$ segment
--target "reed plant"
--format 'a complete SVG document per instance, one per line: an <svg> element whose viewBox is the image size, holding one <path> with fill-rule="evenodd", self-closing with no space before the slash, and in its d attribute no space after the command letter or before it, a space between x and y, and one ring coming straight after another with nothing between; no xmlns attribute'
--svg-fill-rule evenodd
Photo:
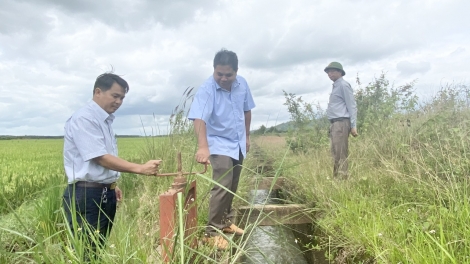
<svg viewBox="0 0 470 264"><path fill-rule="evenodd" d="M470 244L467 238L470 234L469 215L469 127L470 113L467 86L446 86L429 101L413 104L414 97L406 93L408 101L390 112L393 100L402 98L400 92L388 97L386 108L374 113L363 112L369 123L362 125L359 138L350 139L350 179L342 181L332 178L332 165L323 121L303 126L315 132L310 140L307 134L297 137L301 130L289 132L285 144L262 143L267 137L253 138L272 162L268 164L249 154L245 163L239 190L235 196L234 206L251 205L249 191L258 187L250 180L265 176L284 177L288 180L284 192L285 202L306 204L316 229L305 235L315 238L308 246L312 249L323 249L331 263L469 263ZM90 247L87 240L71 232L65 222L61 199L66 183L62 165L62 140L0 141L1 157L0 242L0 263L82 263L84 252ZM159 195L171 186L172 178L123 174L118 184L124 192L124 199L119 205L112 233L105 247L98 250L99 259L91 263L161 263L159 232ZM183 108L175 108L172 133L164 138L150 132L141 138L118 138L120 157L137 162L143 162L149 159L162 159L161 172L176 172L176 153L182 152L184 171L199 171L201 167L194 160L196 144L191 125L186 121ZM265 215L261 215L256 222L247 225L246 234L240 239L230 239L232 250L222 253L200 243L197 248L189 247L192 236L181 241L177 235L171 263L233 263L254 248L249 242L255 228ZM207 219L209 191L214 183L209 170L206 174L189 176L188 180L197 180L197 200L198 214L196 238L202 237ZM376 96L371 87L361 94L370 109L377 109L381 104L372 104L368 96ZM300 137L302 152L289 145ZM396 91L410 91L411 86L407 86ZM373 84L380 89L383 79ZM325 118L320 114L313 118ZM381 92L392 91L383 88Z"/></svg>
<svg viewBox="0 0 470 264"><path fill-rule="evenodd" d="M45 167L28 168L26 162L16 167L16 171L29 171L33 176L18 177L19 182L34 182L34 184L10 184L11 194L2 192L3 212L0 216L0 263L82 263L86 261L86 252L92 250L90 242L96 242L101 234L94 234L93 230L80 230L74 233L66 223L62 205L62 195L67 184L62 165L62 139L53 140L23 141L25 148L17 149L14 155L9 156L8 162L1 165L9 167L27 157L34 161L29 164L41 164ZM124 199L119 204L112 231L104 247L96 250L97 259L89 259L87 263L162 263L161 254L159 216L159 195L168 190L173 180L172 178L153 176L145 176L123 173L118 183L124 195ZM144 162L150 159L163 159L160 173L177 172L177 153L181 151L183 171L190 172L200 171L202 166L195 163L194 154L196 150L196 143L192 125L185 118L185 105L183 101L181 109L176 107L171 117L171 133L166 136L156 135L157 127L150 131L146 131L144 136L139 138L118 138L118 145L121 157L134 162ZM247 229L247 235L240 239L229 239L232 250L220 252L199 242L196 249L189 246L194 236L199 240L203 235L207 219L209 192L214 183L209 169L207 173L188 176L188 181L197 180L197 190L198 194L196 202L198 212L197 229L193 236L180 240L181 236L174 237L174 250L170 253L171 262L198 263L233 263L244 254L251 228ZM246 196L235 194L235 204L250 205ZM6 182L14 170L3 170L0 179ZM14 141L1 141L0 146L6 149L12 144L21 144ZM251 188L246 181L240 188L240 192L246 194L243 188ZM93 234L91 240L79 233ZM256 172L248 168L242 173L249 174ZM186 90L184 95L190 100L190 90ZM11 202L11 197L19 197L19 202ZM181 231L181 226L175 228L175 235Z"/></svg>
<svg viewBox="0 0 470 264"><path fill-rule="evenodd" d="M373 124L363 124L367 131L359 131L360 137L350 139L350 179L342 181L332 177L332 164L328 146L309 149L302 153L288 155L283 172L290 179L289 199L298 203L306 203L315 217L315 223L319 228L317 245L312 246L328 250L330 259L338 263L469 263L470 244L467 238L470 234L469 215L469 164L468 160L470 111L468 103L468 88L464 85L443 87L436 96L407 111L398 110L387 114L387 118L379 119Z"/></svg>

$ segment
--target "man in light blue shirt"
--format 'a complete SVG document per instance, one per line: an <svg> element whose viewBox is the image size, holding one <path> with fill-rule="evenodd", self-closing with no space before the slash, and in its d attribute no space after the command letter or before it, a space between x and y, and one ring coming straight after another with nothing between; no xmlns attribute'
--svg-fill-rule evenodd
<svg viewBox="0 0 470 264"><path fill-rule="evenodd" d="M327 116L331 124L329 133L331 144L331 152L333 157L334 163L333 173L334 177L338 177L344 179L348 178L348 141L349 133L355 137L358 135L356 130L357 110L356 102L354 96L353 91L349 83L343 79L345 72L341 64L337 62L331 62L324 70L328 75L329 78L334 82L330 96L327 111Z"/></svg>
<svg viewBox="0 0 470 264"><path fill-rule="evenodd" d="M144 164L137 164L129 162L118 157L117 142L111 125L115 118L113 114L121 105L125 96L129 89L128 83L119 76L111 73L105 73L97 77L93 90L93 100L73 114L67 121L65 125L64 146L64 167L68 180L68 184L63 197L63 204L69 225L73 232L75 227L80 228L81 232L89 235L94 233L99 235L98 241L102 244L111 230L116 210L116 202L122 199L122 191L115 185L121 172L126 172L149 175L157 175L160 160L151 160ZM95 250L96 246L95 239L89 239L92 247L86 247ZM86 258L94 255L92 252L88 252Z"/></svg>
<svg viewBox="0 0 470 264"><path fill-rule="evenodd" d="M213 66L214 70L213 75L207 79L197 92L188 115L189 119L194 121L194 127L198 142L198 149L195 156L198 163L210 163L213 169L213 180L218 183L212 187L209 205L209 217L206 229L204 241L221 249L228 249L228 241L220 234L226 233L241 235L245 232L232 223L233 216L232 203L234 195L237 189L243 160L249 150L250 144L249 135L251 120L251 111L255 106L248 84L244 78L237 75L238 67L238 58L234 52L223 49L215 55Z"/></svg>

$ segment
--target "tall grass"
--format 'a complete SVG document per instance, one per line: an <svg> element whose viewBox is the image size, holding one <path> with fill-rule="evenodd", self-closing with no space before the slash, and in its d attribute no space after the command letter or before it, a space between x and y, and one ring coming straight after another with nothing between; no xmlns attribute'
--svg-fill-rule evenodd
<svg viewBox="0 0 470 264"><path fill-rule="evenodd" d="M346 181L339 181L332 178L332 165L328 146L312 149L304 154L288 155L284 172L291 179L290 198L296 202L305 202L313 209L312 213L316 215L316 223L321 230L319 247L333 249L330 257L341 263L351 262L356 263L370 262L385 263L469 263L470 249L470 227L468 223L469 213L469 171L468 150L470 146L469 131L470 110L468 106L468 93L461 87L444 87L436 96L407 114L397 113L388 119L369 126L367 132L362 132L359 138L350 138L350 164L351 178Z"/></svg>
<svg viewBox="0 0 470 264"><path fill-rule="evenodd" d="M61 200L66 184L66 180L63 171L61 148L63 141L58 139L45 142L56 147L46 154L29 141L24 141L24 146L31 146L26 152L18 151L17 155L10 158L9 163L13 164L29 155L40 162L43 155L57 157L46 168L40 171L40 175L48 175L57 172L58 177L32 177L28 179L36 182L40 180L45 181L34 188L18 185L11 188L23 189L25 195L20 195L18 190L14 192L22 202L12 203L5 199L5 213L0 216L0 254L2 263L82 263L87 250L91 247L87 239L71 231L66 223ZM160 263L159 194L163 193L171 186L172 178L123 174L118 184L124 194L124 199L119 205L112 232L104 248L97 250L98 259L89 261L93 263ZM186 132L182 130L167 137L156 137L149 135L143 138L118 138L118 144L121 157L134 162L144 162L149 159L163 159L160 173L176 172L176 155L179 150L183 157L183 171L200 171L202 166L194 163L195 139L190 127ZM197 249L189 248L189 241L194 237L186 238L184 245L184 258L179 254L171 255L172 262L184 259L186 263L218 263L222 261L233 263L245 250L247 238L251 233L249 230L245 238L230 240L233 250L218 253L214 249L199 243ZM209 169L208 174L188 176L188 181L197 180L198 229L194 236L202 238L207 219L209 191L214 183ZM246 205L250 203L242 196L236 194L235 205ZM240 193L246 194L243 188L248 188L248 183L240 187ZM175 244L175 252L181 252L180 244ZM246 168L244 174L257 173ZM3 140L0 144L15 144ZM27 193L32 189L33 194ZM88 230L80 230L84 233Z"/></svg>
<svg viewBox="0 0 470 264"><path fill-rule="evenodd" d="M469 170L468 151L470 144L468 135L470 115L467 91L448 87L413 111L396 113L376 123L367 125L367 131L350 140L350 164L351 178L345 181L338 181L332 178L332 167L328 145L322 135L323 125L315 126L315 138L302 142L314 142L308 147L302 146L303 150L293 153L288 144L274 149L273 144L260 144L272 159L270 176L285 176L288 180L286 190L287 202L307 204L314 219L317 232L308 235L317 237L317 243L309 246L324 249L336 263L468 263L470 254L469 195ZM2 174L0 179L3 183L0 222L0 263L81 263L86 242L73 235L65 224L60 199L66 184L62 166L61 140L51 141L22 141L27 147L17 148L15 154L2 156ZM105 247L98 252L100 260L95 263L160 263L159 243L159 195L169 188L173 179L122 174L119 184L124 193L124 199L119 205L114 227ZM195 139L188 124L179 123L178 129L169 137L149 137L134 139L118 139L120 156L131 161L140 162L156 158L164 160L161 172L174 172L176 168L176 152L182 151L184 171L199 171L200 166L194 163ZM241 239L231 239L232 251L221 253L201 244L195 249L189 247L188 239L184 242L183 259L180 253L180 246L176 244L173 262L184 259L185 263L234 263L239 256L247 252L249 239L255 223L248 226L246 235ZM210 173L188 177L189 180L197 179L198 230L194 236L201 237L207 220L209 191L213 183ZM234 202L235 206L250 204L247 192L254 187L248 177L260 177L259 161L249 156L246 160L238 193ZM12 151L9 144L21 144L2 140L0 145L3 150ZM55 147L47 151L47 146Z"/></svg>
<svg viewBox="0 0 470 264"><path fill-rule="evenodd" d="M91 246L83 238L71 232L65 222L61 199L66 183L65 177L59 181L53 182L36 193L32 200L28 200L15 209L11 206L9 213L0 216L1 260L6 263L82 263L87 249ZM169 189L173 179L129 174L123 174L118 184L124 193L124 200L120 202L112 231L105 248L98 250L99 260L91 260L91 263L161 263L159 232L159 195ZM182 151L184 171L200 171L203 166L194 164L194 137L191 133L190 137L184 137L188 144L181 144L182 148L175 149L175 137L117 139L122 158L138 162L153 158L163 159L162 172L174 172L176 168L176 151L167 151L170 149ZM189 247L189 241L194 237L186 238L184 245L184 263L233 263L246 252L248 238L252 235L253 226L257 223L247 225L247 234L241 239L230 238L232 250L225 252L218 252L212 248L199 243L195 249ZM203 236L207 218L209 191L214 183L210 171L206 174L187 177L189 181L196 179L198 196L196 203L198 207L198 229L194 235L199 239ZM247 167L242 171L242 181L233 206L249 205L248 192L253 186L248 177L260 177L259 173L249 167L256 167L256 161L249 158L245 162ZM175 254L171 256L173 262L182 260L180 244L175 244ZM148 140L152 140L153 151L148 149ZM30 153L39 157L39 153ZM157 154L150 157L148 153Z"/></svg>

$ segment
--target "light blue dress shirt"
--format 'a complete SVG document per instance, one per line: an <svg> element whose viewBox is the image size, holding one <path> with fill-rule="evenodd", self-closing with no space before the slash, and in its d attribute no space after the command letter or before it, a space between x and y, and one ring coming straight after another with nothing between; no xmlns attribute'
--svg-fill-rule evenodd
<svg viewBox="0 0 470 264"><path fill-rule="evenodd" d="M357 107L352 88L350 84L341 77L334 82L333 85L332 91L330 95L327 111L327 115L328 119L342 118L343 117L350 118L351 128L356 128L357 112Z"/></svg>
<svg viewBox="0 0 470 264"><path fill-rule="evenodd" d="M114 156L118 155L116 138L111 125L115 117L113 114L109 114L105 111L95 102L91 101L72 115L66 122L65 126L64 143L64 165L69 184L79 181L86 181L104 183L113 183L119 178L120 174L119 172L107 169L101 166L92 159L106 154L110 154Z"/></svg>
<svg viewBox="0 0 470 264"><path fill-rule="evenodd" d="M205 122L209 149L211 155L215 154L229 156L235 160L239 159L240 149L244 157L246 156L246 133L244 112L249 111L255 107L255 104L248 85L246 81L243 77L237 75L236 78L232 84L231 91L227 91L218 85L213 76L207 79L204 84L200 87L195 96L188 115L189 120L200 119Z"/></svg>

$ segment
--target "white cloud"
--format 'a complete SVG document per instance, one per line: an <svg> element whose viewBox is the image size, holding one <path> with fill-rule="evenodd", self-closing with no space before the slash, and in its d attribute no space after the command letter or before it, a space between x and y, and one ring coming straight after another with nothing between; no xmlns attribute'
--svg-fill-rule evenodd
<svg viewBox="0 0 470 264"><path fill-rule="evenodd" d="M402 74L400 75L408 76L417 73L425 73L431 69L431 66L429 62L418 62L400 61L397 65L397 70Z"/></svg>
<svg viewBox="0 0 470 264"><path fill-rule="evenodd" d="M113 66L116 73L122 75L130 83L130 91L117 115L115 129L117 134L142 134L143 127L154 127L153 114L157 117L159 126L166 129L169 114L180 102L183 91L188 87L198 87L212 72L212 58L222 46L238 53L240 64L239 74L247 78L258 107L253 110L253 129L263 124L270 126L288 120L282 90L300 95L307 101L319 102L325 107L331 83L322 70L331 61L340 61L348 74L344 78L354 85L357 73L364 85L384 70L392 82L398 85L417 79L418 92L426 93L444 82L467 82L470 38L465 29L470 22L466 12L470 4L465 0L434 1L359 1L320 1L298 0L289 1L249 0L232 1L146 0L95 1L25 0L5 0L0 3L0 134L22 135L26 134L61 135L64 121L91 98L92 86L96 77Z"/></svg>

